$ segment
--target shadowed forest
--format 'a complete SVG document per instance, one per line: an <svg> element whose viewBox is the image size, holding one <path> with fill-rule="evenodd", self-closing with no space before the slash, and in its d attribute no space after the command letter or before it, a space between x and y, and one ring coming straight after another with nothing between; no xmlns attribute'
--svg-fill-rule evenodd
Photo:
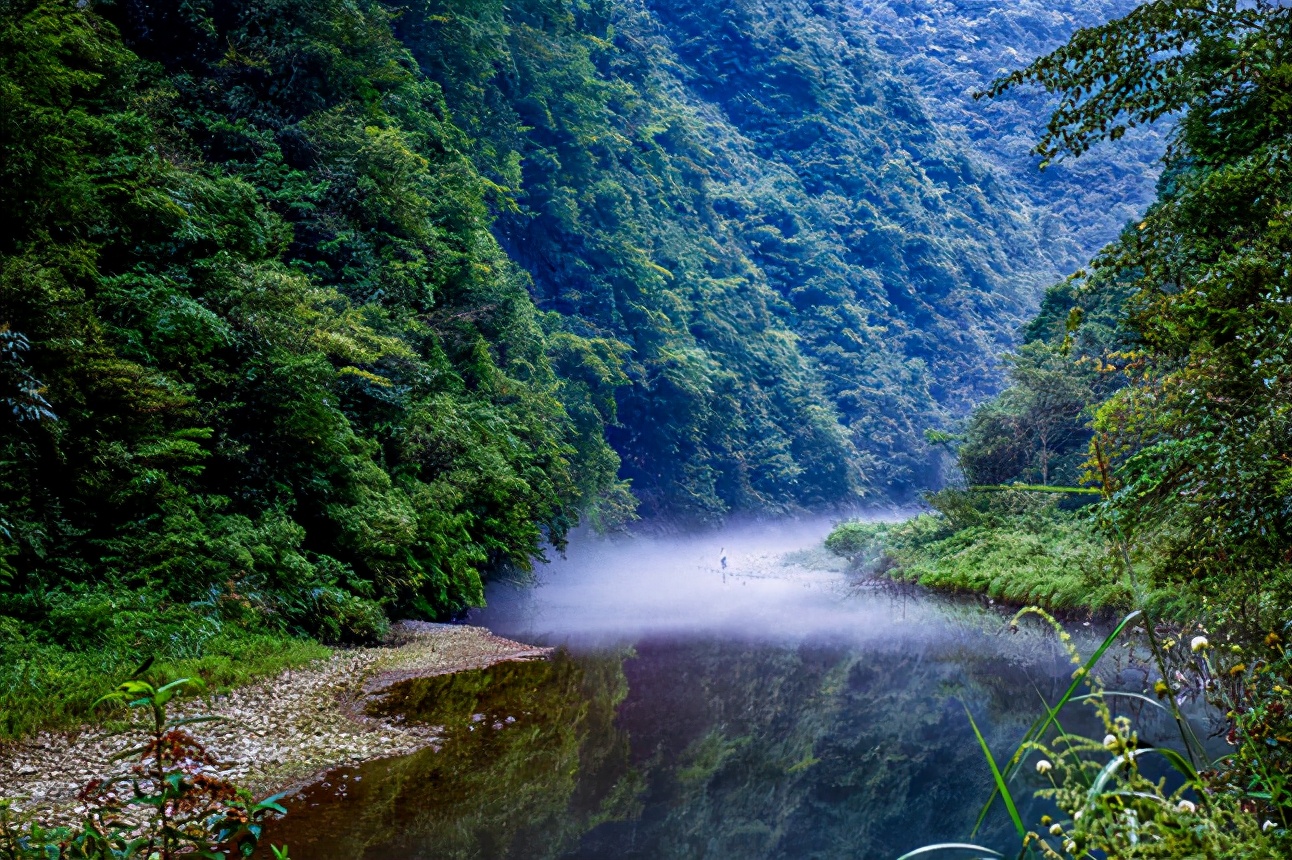
<svg viewBox="0 0 1292 860"><path fill-rule="evenodd" d="M0 463L0 616L7 649L40 651L44 643L92 643L100 659L129 661L156 647L182 658L236 652L241 631L305 633L334 643L378 636L388 616L446 617L482 600L481 578L502 565L522 566L581 520L612 529L643 515L706 523L736 511L772 513L910 497L943 481L944 458L924 440L1000 387L999 358L1041 290L1115 228L1109 217L1141 191L1110 187L1072 228L1053 232L1063 196L1024 177L1033 160L964 125L965 93L920 86L907 67L976 39L990 55L1015 35L1030 53L1039 28L1080 24L1070 13L992 31L989 15L961 33L888 33L884 9L823 3L482 0L466 3L7 3L3 12L4 192L11 228L2 239L4 450ZM1033 109L1015 108L1004 123L1021 140L1038 124ZM1156 155L1151 139L1132 153L1144 170ZM1125 153L1099 168L1111 176L1129 172Z"/></svg>
<svg viewBox="0 0 1292 860"><path fill-rule="evenodd" d="M522 575L566 547L571 530L692 529L812 512L841 516L867 506L923 506L904 522L843 521L827 539L840 581L899 580L1092 618L1106 613L1152 654L1142 691L1118 691L1169 714L1180 733L1179 790L1141 775L1135 731L1090 688L1108 735L1074 760L1044 744L1077 680L1004 769L1012 777L1030 750L1067 820L1047 823L1045 856L1276 857L1292 837L1292 385L1290 333L1292 10L1278 0L510 0L0 0L0 681L0 743L83 722L120 676L151 710L158 746L181 672L220 689L310 663L334 646L380 642L395 619L452 620L483 604L488 580ZM623 668L546 666L556 713L595 699L600 739L614 739ZM1190 699L1224 714L1231 754L1212 759L1179 710ZM964 709L1027 851L1046 837L1025 830L986 741ZM557 724L557 761L583 743ZM275 809L231 806L248 828Z"/></svg>

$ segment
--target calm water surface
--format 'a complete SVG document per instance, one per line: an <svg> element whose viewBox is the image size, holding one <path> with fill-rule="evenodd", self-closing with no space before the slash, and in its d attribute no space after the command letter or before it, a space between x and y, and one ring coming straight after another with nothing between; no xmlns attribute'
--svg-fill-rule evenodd
<svg viewBox="0 0 1292 860"><path fill-rule="evenodd" d="M417 860L435 858L706 858L893 858L923 844L967 838L992 783L966 715L967 707L998 754L1010 753L1045 699L1056 700L1070 681L1072 666L1049 630L1030 624L1011 634L993 607L858 587L814 548L831 527L825 519L728 529L702 537L573 541L566 558L541 567L534 583L495 585L488 608L470 619L512 639L560 647L554 659L402 684L379 707L388 714L440 728L441 744L416 754L336 771L288 802L290 813L269 835L272 842L289 844L293 860ZM1102 673L1124 688L1141 689L1144 680L1119 647ZM1014 842L1001 809L974 841L1007 850ZM1103 734L1085 708L1072 706L1064 727ZM1170 734L1155 712L1135 716L1148 740ZM1046 810L1036 801L1024 815L1034 822ZM1079 628L1088 654L1094 629Z"/></svg>

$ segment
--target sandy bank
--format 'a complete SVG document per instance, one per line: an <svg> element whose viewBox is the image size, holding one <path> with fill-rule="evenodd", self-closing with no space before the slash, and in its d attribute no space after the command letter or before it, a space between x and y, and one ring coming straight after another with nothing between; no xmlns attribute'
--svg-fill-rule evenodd
<svg viewBox="0 0 1292 860"><path fill-rule="evenodd" d="M191 725L190 730L219 761L217 772L260 795L292 787L331 767L409 753L437 740L432 733L418 727L402 726L364 715L364 701L399 680L482 668L502 661L543 657L550 651L507 640L478 627L405 622L396 626L390 646L336 651L329 659L220 696L186 700L173 710L179 715L218 714L224 721ZM102 728L89 727L70 733L42 733L0 751L0 797L21 798L19 805L49 823L75 818L81 810L74 797L91 778L121 770L124 764L109 760L123 745L123 737L110 735Z"/></svg>

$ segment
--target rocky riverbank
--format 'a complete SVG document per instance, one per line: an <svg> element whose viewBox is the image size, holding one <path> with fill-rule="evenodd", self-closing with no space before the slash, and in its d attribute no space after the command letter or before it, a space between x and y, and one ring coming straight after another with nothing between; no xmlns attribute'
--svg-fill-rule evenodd
<svg viewBox="0 0 1292 860"><path fill-rule="evenodd" d="M216 771L260 795L296 786L333 767L409 753L436 741L434 732L423 727L399 725L365 714L365 702L399 680L482 668L502 661L545 657L550 651L503 639L480 627L404 622L396 626L387 646L336 651L330 658L264 682L205 699L187 699L176 706L175 713L185 716L214 713L224 719L188 727L219 762ZM72 732L40 734L0 750L0 797L17 798L19 806L47 823L74 820L82 810L75 797L90 779L120 770L124 764L110 760L123 746L123 738L97 726Z"/></svg>

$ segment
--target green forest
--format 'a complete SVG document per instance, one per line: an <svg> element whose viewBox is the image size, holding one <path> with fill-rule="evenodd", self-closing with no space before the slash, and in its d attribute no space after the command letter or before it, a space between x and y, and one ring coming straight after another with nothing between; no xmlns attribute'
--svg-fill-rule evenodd
<svg viewBox="0 0 1292 860"><path fill-rule="evenodd" d="M1044 293L1038 314L1021 329L1021 344L1005 358L1010 385L937 441L957 455L960 479L927 497L932 511L899 524L844 523L829 537L828 546L870 572L945 589L1079 613L1141 611L1164 637L1154 643L1162 665L1185 666L1187 673L1156 681L1157 697L1171 704L1175 686L1196 683L1229 722L1226 739L1235 751L1195 778L1207 801L1206 812L1159 816L1152 826L1156 848L1135 848L1138 830L1112 812L1085 830L1078 850L1095 847L1111 856L1285 857L1289 805L1289 637L1292 633L1292 451L1289 292L1289 90L1292 66L1292 12L1284 4L1163 0L1141 5L1116 21L1082 30L1055 51L993 82L992 97L1026 86L1051 93L1055 108L1034 149L1037 159L1065 164L1096 147L1118 145L1148 123L1173 122L1155 200L1088 264Z"/></svg>
<svg viewBox="0 0 1292 860"><path fill-rule="evenodd" d="M83 714L101 677L154 654L228 683L318 654L315 645L379 639L390 618L450 618L482 602L484 578L560 549L575 524L615 530L640 517L700 525L737 513L773 514L910 498L945 479L946 460L924 433L946 429L1001 386L1000 359L1042 288L1063 273L1069 250L1045 234L1046 204L929 114L918 89L875 44L871 25L842 2L597 0L134 3L9 0L0 7L1 191L10 229L0 236L0 646L7 733Z"/></svg>
<svg viewBox="0 0 1292 860"><path fill-rule="evenodd" d="M1044 240L1042 248L1065 276L1083 267L1133 219L1139 219L1155 197L1161 157L1172 125L1167 121L1136 127L1112 145L1098 146L1078 159L1061 160L1040 171L1033 149L1056 102L1041 88L1021 88L1001 98L974 97L988 89L996 78L1060 47L1073 32L1124 16L1140 4L1135 0L1017 0L1011 3L983 3L978 0L873 0L854 4L878 50L891 57L899 72L917 85L929 114L951 139L997 167L1004 180L1014 183L1033 205Z"/></svg>
<svg viewBox="0 0 1292 860"><path fill-rule="evenodd" d="M0 505L0 742L85 720L106 684L143 662L225 687L308 663L334 646L380 641L394 619L450 620L483 603L485 581L563 551L576 526L615 532L641 520L682 528L871 504L926 504L926 512L900 523L843 522L826 544L866 573L1087 617L1138 610L1162 671L1158 699L1175 702L1164 653L1208 661L1201 694L1226 714L1238 753L1193 780L1209 792L1207 827L1164 818L1166 855L1138 849L1138 830L1112 815L1059 855L1261 857L1292 821L1292 443L1292 10L1273 0L1173 0L987 4L958 0L161 0L0 0Z"/></svg>

